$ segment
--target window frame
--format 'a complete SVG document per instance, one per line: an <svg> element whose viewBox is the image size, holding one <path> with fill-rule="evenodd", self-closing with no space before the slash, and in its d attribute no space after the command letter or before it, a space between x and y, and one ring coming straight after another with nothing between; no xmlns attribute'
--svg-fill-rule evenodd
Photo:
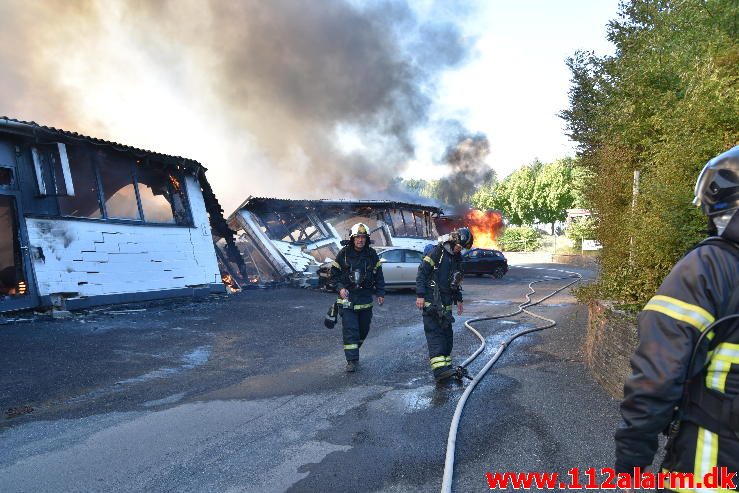
<svg viewBox="0 0 739 493"><path fill-rule="evenodd" d="M17 176L16 178L15 168L0 163L0 169L7 170L10 178L9 182L6 184L0 183L0 190L16 190Z"/></svg>
<svg viewBox="0 0 739 493"><path fill-rule="evenodd" d="M131 219L115 217L110 217L106 203L101 171L103 164L98 153L94 152L94 148L88 144L80 144L86 146L86 151L91 152L90 161L92 165L93 178L95 182L98 204L101 214L100 218L89 218L62 214L61 210L60 197L65 197L70 195L40 195L44 197L54 197L57 209L56 217L67 219L89 221L98 221L123 224L131 224L147 226L194 228L194 221L189 194L187 189L185 172L163 163L162 170L166 175L171 175L181 183L181 192L176 192L171 182L168 179L166 185L171 197L176 193L182 193L184 211L182 224L177 222L177 215L173 209L174 222L169 223L150 221L146 219L141 198L137 159L143 161L141 166L153 166L152 161L147 157L139 158L132 154L112 149L112 152L119 152L131 160L131 176L134 187L137 209L139 213L139 219ZM49 165L40 162L41 170L37 167L37 157L33 157L34 169L37 173ZM69 175L69 182L72 182L71 170L67 159L66 164L65 181ZM40 152L32 145L31 150L32 154ZM44 181L44 185L48 188L49 184ZM64 155L66 159L66 148ZM39 183L37 174L37 185ZM61 146L65 144L57 143Z"/></svg>
<svg viewBox="0 0 739 493"><path fill-rule="evenodd" d="M172 212L174 223L162 223L147 220L144 212L143 205L141 200L138 175L139 171L138 165L134 162L134 167L133 180L136 192L137 201L142 222L147 224L163 226L180 226L193 227L194 223L190 203L189 196L187 190L185 178L181 172L168 171L168 167L163 163L161 170L167 175L174 175L174 178L180 182L183 196L183 206L185 210L186 220L186 224L177 224L177 216L174 210ZM169 193L173 198L175 191L170 180L167 180L166 186ZM142 158L143 162L141 166L154 166L149 158Z"/></svg>

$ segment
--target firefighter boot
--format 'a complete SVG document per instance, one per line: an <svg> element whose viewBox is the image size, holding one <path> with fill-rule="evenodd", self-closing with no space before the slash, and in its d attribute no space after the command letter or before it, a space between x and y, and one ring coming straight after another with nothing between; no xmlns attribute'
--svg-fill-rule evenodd
<svg viewBox="0 0 739 493"><path fill-rule="evenodd" d="M348 360L345 369L346 372L350 373L355 372L358 368L359 364L359 360Z"/></svg>
<svg viewBox="0 0 739 493"><path fill-rule="evenodd" d="M456 371L453 367L449 366L445 366L434 370L434 377L437 383L442 382L447 379L456 375Z"/></svg>

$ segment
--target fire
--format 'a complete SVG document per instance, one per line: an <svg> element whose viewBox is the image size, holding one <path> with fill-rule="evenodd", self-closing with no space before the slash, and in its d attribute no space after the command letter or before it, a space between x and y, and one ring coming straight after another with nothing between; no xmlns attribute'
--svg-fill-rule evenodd
<svg viewBox="0 0 739 493"><path fill-rule="evenodd" d="M176 192L179 192L181 187L180 181L172 175L170 173L169 178L169 180L173 188Z"/></svg>
<svg viewBox="0 0 739 493"><path fill-rule="evenodd" d="M226 285L229 290L229 292L239 292L240 288L233 278L230 274L226 274L221 276L224 284Z"/></svg>
<svg viewBox="0 0 739 493"><path fill-rule="evenodd" d="M500 212L493 210L484 211L473 209L466 214L465 219L466 223L473 235L473 246L479 248L500 249L496 239L502 232L504 228L503 218Z"/></svg>

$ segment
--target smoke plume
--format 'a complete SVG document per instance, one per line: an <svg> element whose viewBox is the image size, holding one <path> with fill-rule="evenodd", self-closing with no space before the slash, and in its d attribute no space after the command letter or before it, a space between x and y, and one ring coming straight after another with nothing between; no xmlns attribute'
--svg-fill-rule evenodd
<svg viewBox="0 0 739 493"><path fill-rule="evenodd" d="M438 197L443 202L458 208L469 203L470 198L478 187L491 179L495 174L484 162L490 151L489 141L485 135L481 134L474 135L460 135L455 145L448 147L445 154L444 161L450 168L450 174L439 181Z"/></svg>
<svg viewBox="0 0 739 493"><path fill-rule="evenodd" d="M470 45L454 24L423 20L404 2L368 2L293 0L243 0L236 2L213 0L24 1L0 1L0 27L7 42L0 45L0 113L152 150L197 159L209 168L208 176L228 212L248 195L302 197L364 197L385 187L414 153L413 131L426 124L440 73L465 61ZM449 154L450 164L463 170L465 176L448 184L450 193L474 178L469 162L476 162L483 151L476 136L460 142L459 155Z"/></svg>

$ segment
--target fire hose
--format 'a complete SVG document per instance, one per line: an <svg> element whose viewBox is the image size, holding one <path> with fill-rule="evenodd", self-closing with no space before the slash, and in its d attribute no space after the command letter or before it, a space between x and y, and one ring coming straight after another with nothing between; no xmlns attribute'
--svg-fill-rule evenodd
<svg viewBox="0 0 739 493"><path fill-rule="evenodd" d="M517 310L511 313L472 319L465 321L464 326L480 339L481 344L476 351L461 364L458 373L460 377L466 374L466 368L486 347L485 338L470 324L478 322L512 317L524 313L546 322L543 326L526 329L516 333L500 344L493 356L485 365L471 380L467 386L456 407L450 427L447 443L445 463L441 493L452 493L452 486L457 432L463 408L469 396L479 382L496 362L508 346L517 338L526 334L551 328L556 325L556 321L533 313L525 309L539 304L581 280L582 276L578 273L559 269L553 269L543 268L547 270L552 270L568 274L564 277L543 279L533 281L528 284L529 291L526 295L526 301L519 305ZM532 286L537 283L567 279L575 279L537 301L531 301L531 295L537 292Z"/></svg>

